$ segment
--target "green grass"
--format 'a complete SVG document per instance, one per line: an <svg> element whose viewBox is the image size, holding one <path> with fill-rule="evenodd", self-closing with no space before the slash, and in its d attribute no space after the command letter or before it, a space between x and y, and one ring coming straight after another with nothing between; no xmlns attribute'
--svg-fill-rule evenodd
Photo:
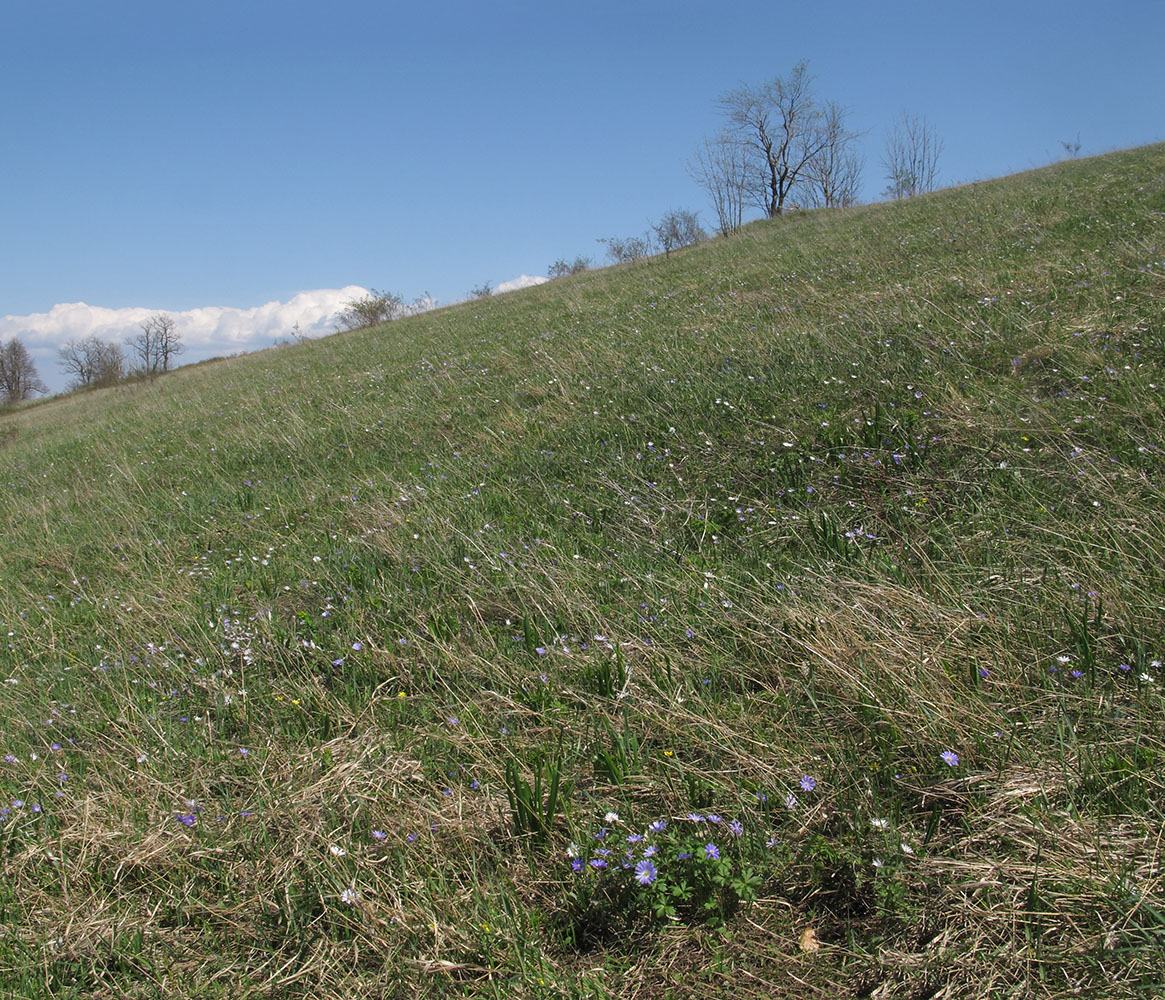
<svg viewBox="0 0 1165 1000"><path fill-rule="evenodd" d="M1165 974L1163 869L1165 580L1162 387L1165 380L1165 147L1157 145L885 205L790 216L670 255L350 333L19 410L0 418L0 680L0 802L0 996L185 996L810 997L1151 997ZM657 879L642 887L618 861L651 845Z"/></svg>

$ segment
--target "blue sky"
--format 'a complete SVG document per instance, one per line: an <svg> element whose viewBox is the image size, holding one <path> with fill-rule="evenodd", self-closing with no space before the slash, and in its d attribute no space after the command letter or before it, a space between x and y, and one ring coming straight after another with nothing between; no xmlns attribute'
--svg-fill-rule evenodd
<svg viewBox="0 0 1165 1000"><path fill-rule="evenodd" d="M639 2L571 4L258 0L182 4L122 0L0 0L0 338L20 335L33 350L44 378L56 389L55 346L72 335L134 333L141 314L165 309L187 325L188 359L268 345L299 316L317 333L350 289L376 287L451 303L481 283L542 274L556 257L603 256L598 237L635 234L672 207L711 211L684 166L699 141L722 127L716 97L742 83L759 84L807 59L819 96L845 104L864 135L866 198L875 199L884 186L879 160L887 126L902 109L926 116L945 141L939 176L944 185L997 176L1062 159L1061 141L1079 137L1086 155L1165 139L1165 3L1158 0L995 2Z"/></svg>

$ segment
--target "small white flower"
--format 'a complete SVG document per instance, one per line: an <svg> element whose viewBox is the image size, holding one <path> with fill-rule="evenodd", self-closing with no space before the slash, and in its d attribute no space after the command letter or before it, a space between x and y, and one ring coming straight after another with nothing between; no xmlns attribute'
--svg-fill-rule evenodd
<svg viewBox="0 0 1165 1000"><path fill-rule="evenodd" d="M580 849L577 843L572 842L568 847L566 853L567 857L572 859L579 857Z"/></svg>
<svg viewBox="0 0 1165 1000"><path fill-rule="evenodd" d="M331 853L335 856L340 857L345 855L346 853L345 849L337 845L330 845L329 849Z"/></svg>
<svg viewBox="0 0 1165 1000"><path fill-rule="evenodd" d="M873 868L880 869L884 867L884 861L879 858L875 858L872 862Z"/></svg>
<svg viewBox="0 0 1165 1000"><path fill-rule="evenodd" d="M903 842L900 846L903 853L908 855L912 855L915 853L913 848L907 843Z"/></svg>
<svg viewBox="0 0 1165 1000"><path fill-rule="evenodd" d="M340 900L346 904L353 905L360 899L360 895L358 891L353 888L345 888L340 895Z"/></svg>
<svg viewBox="0 0 1165 1000"><path fill-rule="evenodd" d="M605 814L604 818L604 822L613 824L619 822L619 817L617 813L612 811Z"/></svg>
<svg viewBox="0 0 1165 1000"><path fill-rule="evenodd" d="M888 825L888 820L881 818L875 818L871 820L871 826L876 829L881 830L887 829Z"/></svg>

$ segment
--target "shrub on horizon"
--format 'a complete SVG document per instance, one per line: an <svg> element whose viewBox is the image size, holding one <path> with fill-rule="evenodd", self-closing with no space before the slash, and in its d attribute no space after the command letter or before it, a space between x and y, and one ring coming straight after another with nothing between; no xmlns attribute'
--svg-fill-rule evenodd
<svg viewBox="0 0 1165 1000"><path fill-rule="evenodd" d="M569 262L562 258L558 259L548 267L548 275L551 279L581 273L590 269L592 262L590 258L579 255L574 260Z"/></svg>
<svg viewBox="0 0 1165 1000"><path fill-rule="evenodd" d="M659 244L667 256L673 250L698 243L707 239L707 234L698 223L698 213L685 210L671 210L660 221L651 226Z"/></svg>
<svg viewBox="0 0 1165 1000"><path fill-rule="evenodd" d="M368 295L345 302L345 308L337 317L337 330L342 332L362 329L391 321L405 315L406 309L403 298L393 293L371 289Z"/></svg>

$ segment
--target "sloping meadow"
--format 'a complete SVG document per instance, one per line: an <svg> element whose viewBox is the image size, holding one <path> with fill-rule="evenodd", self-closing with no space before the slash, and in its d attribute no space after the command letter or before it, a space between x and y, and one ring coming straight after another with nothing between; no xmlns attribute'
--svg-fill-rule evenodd
<svg viewBox="0 0 1165 1000"><path fill-rule="evenodd" d="M1165 148L1157 145L886 205L789 216L688 250L315 342L181 370L153 381L61 399L0 418L0 629L0 853L0 986L19 996L667 996L1151 996L1163 974L1162 816L1165 553L1161 478L1165 316Z"/></svg>

